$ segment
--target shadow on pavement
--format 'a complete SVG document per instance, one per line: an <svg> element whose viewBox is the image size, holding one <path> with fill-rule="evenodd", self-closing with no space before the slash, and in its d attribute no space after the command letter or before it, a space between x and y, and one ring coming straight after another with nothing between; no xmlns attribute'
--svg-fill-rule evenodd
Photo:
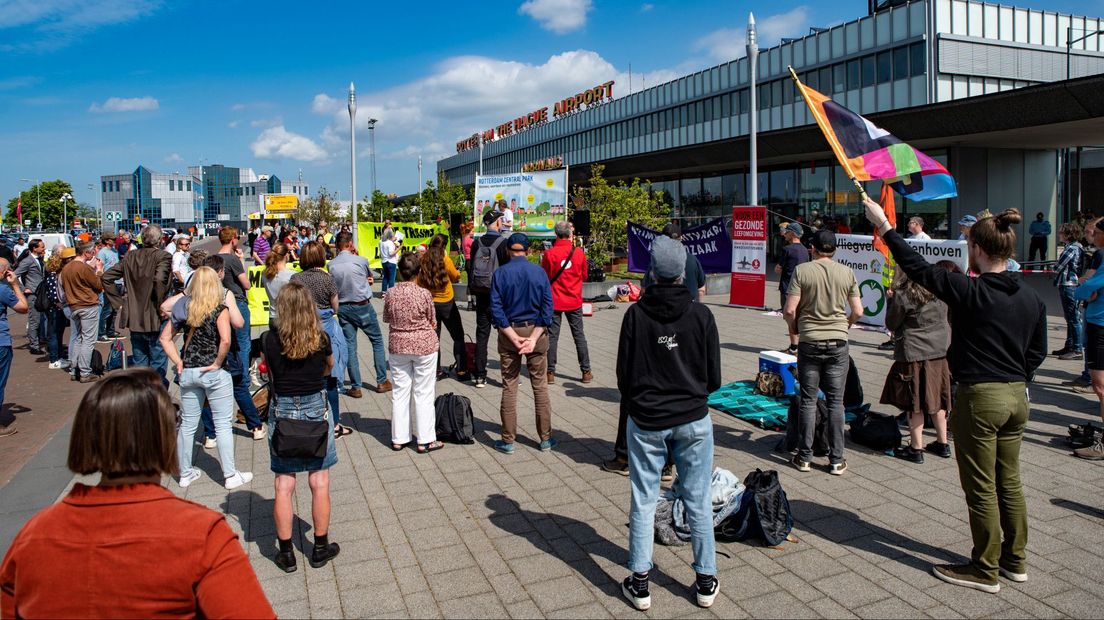
<svg viewBox="0 0 1104 620"><path fill-rule="evenodd" d="M1050 503L1056 506L1080 513L1084 515L1098 519L1104 519L1104 511L1075 501L1058 498L1051 498Z"/></svg>

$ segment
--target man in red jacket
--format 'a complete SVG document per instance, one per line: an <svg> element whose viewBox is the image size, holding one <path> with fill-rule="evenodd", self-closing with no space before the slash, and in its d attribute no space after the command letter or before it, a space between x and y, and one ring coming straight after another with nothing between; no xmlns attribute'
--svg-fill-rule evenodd
<svg viewBox="0 0 1104 620"><path fill-rule="evenodd" d="M556 222L554 229L557 238L550 249L543 254L542 267L549 277L552 289L554 317L549 332L549 342L547 380L550 384L555 382L554 375L557 357L557 344L562 318L566 314L576 347L583 383L589 383L593 380L582 318L582 287L588 275L586 253L573 245L573 225L567 221Z"/></svg>

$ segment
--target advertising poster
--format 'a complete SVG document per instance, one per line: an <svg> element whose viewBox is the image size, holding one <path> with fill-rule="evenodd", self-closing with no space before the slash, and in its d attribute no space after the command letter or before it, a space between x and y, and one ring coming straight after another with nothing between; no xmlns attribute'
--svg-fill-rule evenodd
<svg viewBox="0 0 1104 620"><path fill-rule="evenodd" d="M884 326L887 301L885 290L884 277L888 274L885 256L875 249L872 236L862 235L837 235L837 250L833 260L852 269L858 283L864 312L863 324ZM943 260L950 260L959 266L964 272L968 271L968 259L965 241L949 240L939 240L921 241L905 239L908 243L930 263L936 263Z"/></svg>
<svg viewBox="0 0 1104 620"><path fill-rule="evenodd" d="M731 243L731 273L730 304L758 308L764 307L766 283L766 252L768 236L767 216L765 207L746 206L733 208Z"/></svg>
<svg viewBox="0 0 1104 620"><path fill-rule="evenodd" d="M532 237L553 237L555 222L567 219L567 168L557 170L528 172L503 175L477 175L475 188L474 211L475 234L479 235L486 231L482 224L483 214L491 210L498 200L506 201L512 220L511 231L525 233Z"/></svg>
<svg viewBox="0 0 1104 620"><path fill-rule="evenodd" d="M717 218L704 224L682 230L682 241L688 252L698 258L705 273L730 273L732 248L728 232L722 218ZM628 272L644 273L648 270L650 259L650 247L653 239L662 233L633 222L627 222L627 238Z"/></svg>

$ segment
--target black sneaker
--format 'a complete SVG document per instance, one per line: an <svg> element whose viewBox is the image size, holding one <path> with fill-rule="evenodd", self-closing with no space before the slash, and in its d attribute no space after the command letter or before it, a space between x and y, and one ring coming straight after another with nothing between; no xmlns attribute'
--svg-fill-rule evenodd
<svg viewBox="0 0 1104 620"><path fill-rule="evenodd" d="M924 460L924 455L922 449L916 449L906 445L907 446L900 446L894 450L894 456L897 458L918 464L923 464Z"/></svg>
<svg viewBox="0 0 1104 620"><path fill-rule="evenodd" d="M308 563L314 568L319 568L323 566L340 553L340 546L336 543L330 543L324 546L315 545L312 550L312 553Z"/></svg>
<svg viewBox="0 0 1104 620"><path fill-rule="evenodd" d="M798 353L798 346L794 345L792 345L783 351L788 354L796 356Z"/></svg>
<svg viewBox="0 0 1104 620"><path fill-rule="evenodd" d="M672 482L674 479L673 465L665 465L662 469L660 478L661 482Z"/></svg>
<svg viewBox="0 0 1104 620"><path fill-rule="evenodd" d="M696 597L698 606L705 608L709 608L713 603L719 591L719 580L714 576L698 574L696 580Z"/></svg>
<svg viewBox="0 0 1104 620"><path fill-rule="evenodd" d="M623 476L629 476L629 466L627 461L617 458L602 462L602 470L613 473L619 474Z"/></svg>
<svg viewBox="0 0 1104 620"><path fill-rule="evenodd" d="M474 387L482 389L486 387L486 377L476 377L474 381Z"/></svg>
<svg viewBox="0 0 1104 620"><path fill-rule="evenodd" d="M949 458L952 456L949 444L936 441L934 441L925 446L926 451L942 458Z"/></svg>
<svg viewBox="0 0 1104 620"><path fill-rule="evenodd" d="M878 350L885 351L893 351L895 348L895 341L892 339L877 346Z"/></svg>
<svg viewBox="0 0 1104 620"><path fill-rule="evenodd" d="M293 551L283 552L281 551L276 554L275 565L286 573L291 573L297 571L297 563L295 555Z"/></svg>
<svg viewBox="0 0 1104 620"><path fill-rule="evenodd" d="M634 573L622 581L622 593L633 605L637 609L641 611L647 611L651 605L651 599L648 587L649 583L647 575L640 577Z"/></svg>

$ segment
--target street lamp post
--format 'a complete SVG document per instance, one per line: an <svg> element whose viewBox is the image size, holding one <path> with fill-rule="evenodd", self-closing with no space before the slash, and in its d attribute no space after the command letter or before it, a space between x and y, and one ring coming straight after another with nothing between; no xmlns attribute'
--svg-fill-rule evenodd
<svg viewBox="0 0 1104 620"><path fill-rule="evenodd" d="M758 176L757 153L758 112L757 91L757 61L759 53L758 49L755 23L753 14L749 13L746 44L749 72L749 165L750 169L748 203L753 206L758 206Z"/></svg>
<svg viewBox="0 0 1104 620"><path fill-rule="evenodd" d="M368 123L370 142L370 171L371 193L371 199L370 204L374 205L375 194L377 189L376 180L375 144L374 130L377 119L371 118ZM383 219L382 214L383 205L381 205L381 220Z"/></svg>
<svg viewBox="0 0 1104 620"><path fill-rule="evenodd" d="M69 230L69 227L67 215L67 202L73 198L72 195L67 192L63 193L59 200L63 205L63 220L64 230Z"/></svg>
<svg viewBox="0 0 1104 620"><path fill-rule="evenodd" d="M103 224L102 201L102 193L98 200L97 215L99 227L100 227L102 233ZM94 192L94 184L89 183L87 187L90 192Z"/></svg>
<svg viewBox="0 0 1104 620"><path fill-rule="evenodd" d="M38 230L42 230L41 198L40 189L41 191L41 180L34 180L35 185L36 189L36 198L38 214ZM21 179L22 182L32 182L32 179Z"/></svg>
<svg viewBox="0 0 1104 620"><path fill-rule="evenodd" d="M357 228L358 212L356 201L357 194L356 185L356 163L355 120L357 105L356 106L355 86L351 81L349 88L348 110L350 117L350 131L351 149L350 153L351 177L351 205L352 217L351 217L354 248L358 247L357 244L358 232Z"/></svg>

